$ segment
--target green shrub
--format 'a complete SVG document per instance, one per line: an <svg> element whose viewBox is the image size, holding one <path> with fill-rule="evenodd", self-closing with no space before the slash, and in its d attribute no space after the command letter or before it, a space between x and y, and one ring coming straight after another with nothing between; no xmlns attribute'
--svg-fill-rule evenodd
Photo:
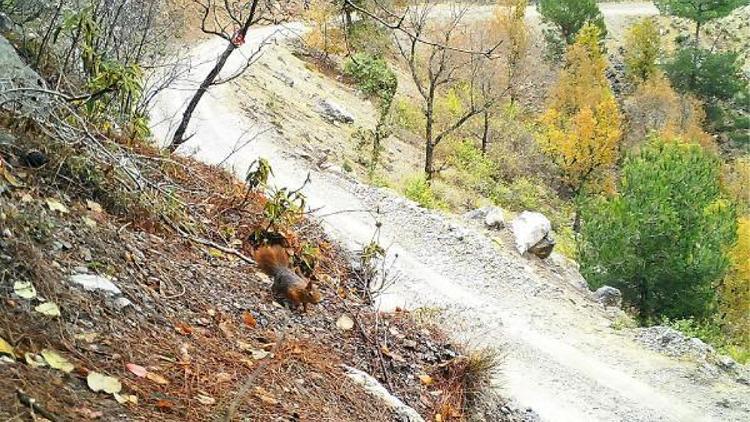
<svg viewBox="0 0 750 422"><path fill-rule="evenodd" d="M417 134L421 134L425 125L425 118L419 106L413 101L407 98L397 98L394 104L393 115L394 123L403 128Z"/></svg>
<svg viewBox="0 0 750 422"><path fill-rule="evenodd" d="M662 325L668 326L680 332L689 337L695 337L712 346L719 352L730 356L738 362L744 364L750 361L750 350L740 345L734 344L730 341L717 322L713 320L698 321L693 318L678 319L670 320L665 318L661 322Z"/></svg>
<svg viewBox="0 0 750 422"><path fill-rule="evenodd" d="M672 60L665 64L665 70L674 88L679 91L693 93L706 103L710 103L717 100L728 101L732 100L737 94L746 90L748 83L743 75L742 66L742 61L737 53L731 52L715 53L706 49L687 47L679 50Z"/></svg>
<svg viewBox="0 0 750 422"><path fill-rule="evenodd" d="M715 282L723 276L729 262L724 250L735 241L736 221L734 208L722 196L720 188L720 159L697 145L657 140L626 160L618 196L594 198L583 204L581 217L583 222L579 252L582 273L592 288L610 285L620 289L626 302L638 308L642 323L663 317L672 319L695 318L703 321L713 313L715 305Z"/></svg>
<svg viewBox="0 0 750 422"><path fill-rule="evenodd" d="M451 144L448 159L448 163L454 167L458 172L456 179L456 183L462 187L468 189L475 191L484 195L488 195L492 190L495 183L494 179L497 172L497 167L495 163L484 155L478 147L472 141L462 140Z"/></svg>
<svg viewBox="0 0 750 422"><path fill-rule="evenodd" d="M397 87L397 80L396 76L382 57L374 56L364 53L357 53L345 61L344 69L344 73L354 78L362 91L368 94L377 96L382 101L389 104L395 94Z"/></svg>
<svg viewBox="0 0 750 422"><path fill-rule="evenodd" d="M392 47L391 33L386 28L371 19L364 18L353 23L349 36L349 41L354 51L361 52L373 55L379 55L386 54Z"/></svg>
<svg viewBox="0 0 750 422"><path fill-rule="evenodd" d="M404 194L407 198L416 202L422 207L431 209L438 208L444 208L444 205L440 199L436 196L423 174L419 174L408 178L405 182L404 187Z"/></svg>

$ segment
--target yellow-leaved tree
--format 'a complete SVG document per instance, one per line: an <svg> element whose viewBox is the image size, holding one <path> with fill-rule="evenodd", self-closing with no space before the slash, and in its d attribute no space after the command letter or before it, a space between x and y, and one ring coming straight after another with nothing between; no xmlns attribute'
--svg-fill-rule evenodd
<svg viewBox="0 0 750 422"><path fill-rule="evenodd" d="M720 300L724 329L729 335L732 342L750 352L750 217L744 216L739 219L737 231L737 241L728 254L731 265L730 270L722 284Z"/></svg>
<svg viewBox="0 0 750 422"><path fill-rule="evenodd" d="M540 120L541 126L539 141L542 147L559 166L563 174L563 181L575 196L585 188L591 191L601 191L611 186L611 170L618 157L620 140L622 136L620 111L605 75L606 62L600 42L600 29L593 25L586 25L580 30L575 43L568 48L565 58L566 62L558 82L551 95L549 105Z"/></svg>
<svg viewBox="0 0 750 422"><path fill-rule="evenodd" d="M633 83L638 84L648 80L658 71L658 66L657 62L661 49L661 40L658 26L654 19L650 18L645 18L631 25L625 35L625 49L624 60L626 68L626 73L628 77Z"/></svg>

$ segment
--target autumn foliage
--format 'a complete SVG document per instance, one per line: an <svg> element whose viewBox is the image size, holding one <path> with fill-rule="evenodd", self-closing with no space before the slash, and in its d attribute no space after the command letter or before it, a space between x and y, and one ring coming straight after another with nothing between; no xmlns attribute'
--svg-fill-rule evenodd
<svg viewBox="0 0 750 422"><path fill-rule="evenodd" d="M733 340L743 346L750 348L750 217L744 216L739 219L737 231L737 241L728 254L731 265L730 270L723 283L721 290L721 312L723 316L724 328Z"/></svg>
<svg viewBox="0 0 750 422"><path fill-rule="evenodd" d="M578 193L587 185L596 190L601 188L608 179L608 172L617 160L619 146L622 134L620 112L605 75L606 62L600 44L600 32L596 26L587 25L580 32L576 42L566 52L566 65L551 96L549 106L540 118L541 128L539 139L543 148L558 164L563 174L563 181L574 193Z"/></svg>
<svg viewBox="0 0 750 422"><path fill-rule="evenodd" d="M700 144L705 148L715 149L715 144L710 135L703 130L705 115L701 102L689 94L678 94L664 75L657 73L638 87L633 94L625 101L624 108L627 120L627 133L626 140L629 147L636 146L650 136L658 136L662 138Z"/></svg>

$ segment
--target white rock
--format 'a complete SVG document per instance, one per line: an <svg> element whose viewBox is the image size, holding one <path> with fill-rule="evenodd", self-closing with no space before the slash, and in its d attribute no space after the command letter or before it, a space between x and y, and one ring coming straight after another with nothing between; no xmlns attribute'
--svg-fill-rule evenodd
<svg viewBox="0 0 750 422"><path fill-rule="evenodd" d="M515 239L515 243L517 251L522 254L545 238L551 230L551 223L542 213L534 212L524 211L510 223Z"/></svg>
<svg viewBox="0 0 750 422"><path fill-rule="evenodd" d="M424 422L424 419L412 408L407 405L398 398L394 396L372 376L362 371L355 368L343 365L346 370L346 375L355 382L363 387L369 393L383 402L383 404L392 409L395 413L401 417L399 420L410 422Z"/></svg>
<svg viewBox="0 0 750 422"><path fill-rule="evenodd" d="M75 274L70 277L70 281L81 286L87 291L102 290L114 294L120 294L121 292L119 288L108 278L103 276L91 274Z"/></svg>
<svg viewBox="0 0 750 422"><path fill-rule="evenodd" d="M490 228L497 229L501 229L505 227L505 222L504 213L502 209L497 207L492 207L487 213L484 220L486 226Z"/></svg>

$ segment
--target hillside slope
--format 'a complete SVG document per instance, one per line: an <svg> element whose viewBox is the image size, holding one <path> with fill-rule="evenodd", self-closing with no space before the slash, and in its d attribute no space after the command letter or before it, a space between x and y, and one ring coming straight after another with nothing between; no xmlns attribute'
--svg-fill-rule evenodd
<svg viewBox="0 0 750 422"><path fill-rule="evenodd" d="M274 169L274 183L293 188L303 186L311 208L329 234L350 250L358 250L379 232L379 242L387 248L395 282L381 298L380 305L387 310L396 307L441 309L443 325L457 339L504 349L507 353L506 370L497 380L498 388L548 421L600 421L741 421L750 418L749 387L740 373L720 370L709 358L696 360L670 358L649 349L636 339L638 330L619 329L614 321L622 314L610 313L593 302L574 266L557 256L547 263L519 256L507 244L507 233L491 234L450 216L424 210L386 190L368 187L325 160L351 153L350 128L328 123L318 115L317 105L321 97L342 104L354 115L355 123L372 121L373 112L351 88L310 71L284 48L283 38L294 38L293 31L279 27L258 28L243 51L246 55L277 30L277 41L238 85L216 87L199 107L192 129L196 134L180 150L206 162L231 166L239 177L258 156L268 158ZM163 91L156 101L154 133L167 140L170 126L162 122L184 105L188 97L182 89ZM205 61L219 45L213 39L193 50L195 62ZM204 64L193 69L182 85L191 87L207 70ZM392 144L392 154L409 146ZM284 122L285 116L296 116L292 122ZM239 65L237 56L228 68ZM236 148L251 139L244 148Z"/></svg>

